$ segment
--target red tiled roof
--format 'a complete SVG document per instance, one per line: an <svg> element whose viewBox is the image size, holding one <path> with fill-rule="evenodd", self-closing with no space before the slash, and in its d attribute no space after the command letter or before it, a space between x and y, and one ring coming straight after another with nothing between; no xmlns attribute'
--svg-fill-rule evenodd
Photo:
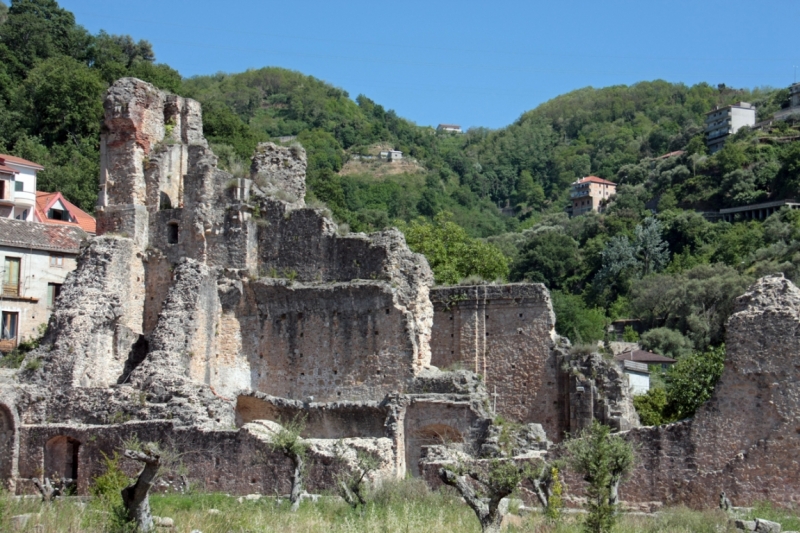
<svg viewBox="0 0 800 533"><path fill-rule="evenodd" d="M66 227L12 219L0 218L0 245L18 248L79 254L81 242L88 237L87 233L75 224L71 224Z"/></svg>
<svg viewBox="0 0 800 533"><path fill-rule="evenodd" d="M20 172L10 167L8 167L2 164L0 164L0 172L4 173L15 174L19 173Z"/></svg>
<svg viewBox="0 0 800 533"><path fill-rule="evenodd" d="M657 159L663 159L684 154L685 152L681 150L677 151L675 151L668 153L665 154L656 158Z"/></svg>
<svg viewBox="0 0 800 533"><path fill-rule="evenodd" d="M616 186L616 183L606 180L596 176L588 176L579 180L575 183L585 183L589 182Z"/></svg>
<svg viewBox="0 0 800 533"><path fill-rule="evenodd" d="M625 360L650 364L672 364L676 362L676 360L671 358L643 350L636 350L623 352L614 356L614 360L623 361Z"/></svg>
<svg viewBox="0 0 800 533"><path fill-rule="evenodd" d="M4 154L0 154L0 164L7 163L17 164L32 167L37 170L43 170L44 167L34 162L29 161L18 157Z"/></svg>
<svg viewBox="0 0 800 533"><path fill-rule="evenodd" d="M96 234L96 222L95 218L68 201L60 192L48 192L36 191L36 209L35 213L37 221L47 224L52 224L72 226L77 226L89 233ZM56 220L47 218L47 212L59 199L76 222Z"/></svg>

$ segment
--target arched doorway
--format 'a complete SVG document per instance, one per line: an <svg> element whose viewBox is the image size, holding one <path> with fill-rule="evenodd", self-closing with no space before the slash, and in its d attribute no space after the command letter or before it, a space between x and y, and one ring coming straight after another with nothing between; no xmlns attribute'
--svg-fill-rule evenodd
<svg viewBox="0 0 800 533"><path fill-rule="evenodd" d="M70 479L77 483L78 477L78 463L80 442L70 437L64 436L58 436L49 440L45 446L45 453L44 476L53 479L59 479L63 478Z"/></svg>
<svg viewBox="0 0 800 533"><path fill-rule="evenodd" d="M422 450L425 446L438 445L445 445L455 443L463 443L463 437L460 432L451 426L444 424L431 424L409 432L406 437L406 467L411 474L416 477L420 476L419 465L419 461L422 455Z"/></svg>
<svg viewBox="0 0 800 533"><path fill-rule="evenodd" d="M10 488L12 480L14 450L15 440L15 431L14 420L11 411L4 405L0 405L0 487Z"/></svg>

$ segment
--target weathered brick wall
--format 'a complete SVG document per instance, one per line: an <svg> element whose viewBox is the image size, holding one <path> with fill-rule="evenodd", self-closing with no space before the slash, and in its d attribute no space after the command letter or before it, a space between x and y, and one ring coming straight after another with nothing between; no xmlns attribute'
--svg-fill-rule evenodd
<svg viewBox="0 0 800 533"><path fill-rule="evenodd" d="M435 306L431 345L433 365L443 368L459 365L483 375L489 394L496 394L497 412L521 422L541 423L551 438L558 438L563 428L563 395L559 388L557 361L552 349L555 322L549 295L545 287L539 284L509 284L462 287L433 288L430 294Z"/></svg>
<svg viewBox="0 0 800 533"><path fill-rule="evenodd" d="M17 494L37 493L29 479L41 477L47 464L57 468L58 457L47 456L48 442L61 437L68 437L78 443L77 490L79 494L87 494L95 478L105 472L104 454L109 457L121 452L125 441L134 437L141 442L157 442L175 455L185 468L188 480L196 490L228 493L236 495L256 493L263 494L289 494L291 481L292 464L282 453L273 452L262 438L248 427L239 430L221 431L206 431L196 428L179 428L166 421L132 423L110 426L80 426L62 425L30 426L22 427ZM334 454L329 452L331 442L311 440L305 487L312 492L319 492L333 486L333 479L341 467ZM383 451L380 455L380 468L385 476L394 470L385 452L391 448L389 439L345 439L345 444ZM122 467L130 475L135 475L141 468L141 464L122 458ZM176 490L180 482L176 475L165 472L162 478ZM170 490L161 484L156 489Z"/></svg>
<svg viewBox="0 0 800 533"><path fill-rule="evenodd" d="M404 447L405 463L407 472L416 477L421 476L420 461L425 446L459 443L465 443L467 448L483 437L486 426L486 419L467 401L454 401L450 399L437 399L434 394L427 397L411 397L403 415Z"/></svg>
<svg viewBox="0 0 800 533"><path fill-rule="evenodd" d="M727 324L725 369L711 399L700 408L693 419L665 426L632 430L627 437L638 446L639 463L631 479L621 487L621 498L634 501L663 501L701 507L714 506L721 491L725 491L735 505L750 505L759 500L785 505L800 503L800 463L797 459L800 448L800 365L798 361L797 337L800 332L800 290L783 277L767 277L760 280L737 300L736 311Z"/></svg>
<svg viewBox="0 0 800 533"><path fill-rule="evenodd" d="M15 462L17 453L16 430L17 422L11 409L7 405L0 404L0 487L8 490L14 487L13 481L16 471L16 467ZM8 399L0 397L0 400L4 400L8 401Z"/></svg>
<svg viewBox="0 0 800 533"><path fill-rule="evenodd" d="M280 423L301 418L304 426L303 437L321 439L394 437L386 423L392 411L387 402L363 402L305 403L267 396L255 393L237 397L236 410L238 427L256 420L267 420Z"/></svg>
<svg viewBox="0 0 800 533"><path fill-rule="evenodd" d="M384 282L367 282L319 285L289 284L282 280L263 279L245 284L243 297L237 304L235 311L241 338L241 356L247 358L251 379L250 388L271 395L301 400L312 397L319 401L356 400L379 400L391 392L404 390L407 379L412 378L417 355L413 341L406 328L407 315L394 299L391 288ZM234 357L231 353L220 352L220 358ZM239 349L235 344L229 344L229 349Z"/></svg>
<svg viewBox="0 0 800 533"><path fill-rule="evenodd" d="M289 210L287 204L281 202L267 201L262 216L263 221L258 232L259 272L286 277L291 271L299 280L311 282L349 281L357 279L369 280L390 278L385 268L390 250L382 246L376 246L371 239L363 235L349 235L345 238L338 236L334 224L314 209L299 209Z"/></svg>

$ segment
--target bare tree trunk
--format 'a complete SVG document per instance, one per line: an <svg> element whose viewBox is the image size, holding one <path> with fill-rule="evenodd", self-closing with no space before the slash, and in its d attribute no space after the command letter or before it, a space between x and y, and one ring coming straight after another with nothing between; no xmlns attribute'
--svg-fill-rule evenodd
<svg viewBox="0 0 800 533"><path fill-rule="evenodd" d="M610 485L609 500L609 504L612 506L616 506L618 502L618 490L620 482L620 477L613 477Z"/></svg>
<svg viewBox="0 0 800 533"><path fill-rule="evenodd" d="M52 502L56 497L64 496L75 483L74 479L66 478L56 479L55 482L51 482L50 478L44 478L43 482L37 478L33 478L31 481L40 493L42 497L42 502Z"/></svg>
<svg viewBox="0 0 800 533"><path fill-rule="evenodd" d="M503 516L500 507L500 502L505 495L496 494L491 496L488 503L479 498L467 480L465 476L459 476L455 473L442 467L439 471L439 477L444 483L457 489L468 505L472 508L480 522L483 533L500 533Z"/></svg>
<svg viewBox="0 0 800 533"><path fill-rule="evenodd" d="M127 520L135 523L140 532L147 533L153 530L153 520L149 504L149 491L155 481L160 465L160 457L151 452L140 452L126 449L123 456L144 463L144 467L134 484L123 489L121 493L127 516Z"/></svg>
<svg viewBox="0 0 800 533"><path fill-rule="evenodd" d="M291 512L296 512L298 509L304 492L303 481L303 476L304 462L301 454L294 453L290 457L294 466L294 470L292 480L292 485L290 497L291 503L292 501Z"/></svg>
<svg viewBox="0 0 800 533"><path fill-rule="evenodd" d="M548 493L545 489L545 483L538 479L530 479L533 486L535 493L543 508L547 508L549 499Z"/></svg>
<svg viewBox="0 0 800 533"><path fill-rule="evenodd" d="M40 493L42 497L42 502L51 502L55 498L56 494L56 489L53 487L49 478L44 478L44 482L40 482L38 478L33 478L32 481L35 486Z"/></svg>

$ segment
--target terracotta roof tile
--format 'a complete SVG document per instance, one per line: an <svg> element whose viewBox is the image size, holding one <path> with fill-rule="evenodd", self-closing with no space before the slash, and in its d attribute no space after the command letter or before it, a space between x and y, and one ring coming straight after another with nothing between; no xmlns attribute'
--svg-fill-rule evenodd
<svg viewBox="0 0 800 533"><path fill-rule="evenodd" d="M614 356L615 360L623 361L625 360L650 364L672 364L676 362L676 360L671 358L643 350L639 349L639 350L628 351L620 353Z"/></svg>
<svg viewBox="0 0 800 533"><path fill-rule="evenodd" d="M14 163L27 166L32 167L38 170L43 170L44 167L34 162L18 157L5 154L0 154L0 165L4 162L10 163Z"/></svg>
<svg viewBox="0 0 800 533"><path fill-rule="evenodd" d="M38 221L47 224L52 224L70 226L77 226L89 233L96 234L96 222L95 218L68 201L60 192L47 192L37 191L36 196L36 217ZM48 219L46 214L49 209L59 199L76 222Z"/></svg>
<svg viewBox="0 0 800 533"><path fill-rule="evenodd" d="M80 251L81 242L90 237L87 233L75 225L64 226L47 224L36 222L21 221L13 219L0 218L0 245L18 248L60 252L76 254Z"/></svg>
<svg viewBox="0 0 800 533"><path fill-rule="evenodd" d="M616 183L612 182L596 176L588 176L579 180L575 183L584 183L588 182L612 185L616 186Z"/></svg>

